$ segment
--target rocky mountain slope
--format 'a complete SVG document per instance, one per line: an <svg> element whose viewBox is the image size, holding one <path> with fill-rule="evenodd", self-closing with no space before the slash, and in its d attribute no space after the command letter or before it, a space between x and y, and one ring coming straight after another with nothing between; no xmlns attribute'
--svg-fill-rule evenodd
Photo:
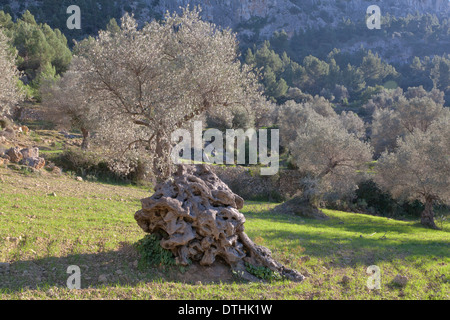
<svg viewBox="0 0 450 320"><path fill-rule="evenodd" d="M341 20L350 18L353 22L365 19L367 7L371 5L379 5L382 15L405 16L409 14L422 13L429 13L444 17L448 17L450 13L450 1L446 0L134 0L130 1L116 0L109 2L106 9L104 1L82 0L63 1L45 0L0 0L0 9L8 5L16 15L32 7L37 7L46 10L50 7L61 5L67 7L68 3L86 8L99 14L105 10L104 14L109 15L111 5L117 7L117 13L131 11L143 22L157 16L161 16L168 12L179 11L181 7L192 6L200 6L203 11L203 18L225 27L231 27L242 35L250 36L255 35L265 38L270 37L274 31L283 29L289 33L309 27L335 27ZM61 8L60 12L65 13L65 8ZM95 16L90 12L84 15Z"/></svg>
<svg viewBox="0 0 450 320"><path fill-rule="evenodd" d="M168 11L172 12L188 5L200 5L203 10L203 17L217 24L235 29L241 33L250 35L257 31L261 37L271 36L274 31L283 29L290 33L307 27L334 26L341 21L348 18L354 21L365 19L368 6L376 4L380 7L382 15L387 14L398 16L404 16L408 14L423 13L429 13L444 17L450 14L450 1L446 0L329 0L196 0L192 1L186 0L141 0L147 7L162 13Z"/></svg>

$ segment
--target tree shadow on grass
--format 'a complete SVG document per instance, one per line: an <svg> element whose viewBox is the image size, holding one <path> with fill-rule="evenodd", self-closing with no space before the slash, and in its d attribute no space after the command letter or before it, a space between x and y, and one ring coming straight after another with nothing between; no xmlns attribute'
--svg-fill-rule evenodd
<svg viewBox="0 0 450 320"><path fill-rule="evenodd" d="M331 258L342 266L353 266L359 263L365 264L367 263L374 264L378 261L390 261L398 259L417 258L450 258L450 239L448 232L429 229L423 226L419 222L415 223L390 220L384 221L372 216L353 214L342 219L334 217L327 221L323 221L288 215L275 214L269 211L265 211L258 213L246 213L247 221L258 220L263 220L262 225L263 230L253 233L251 229L247 231L250 237L256 237L261 236L264 240L263 245L267 246L275 252L282 250L289 252L297 252L299 247L304 248L303 254L313 257L322 258ZM265 224L265 221L283 224L295 225L300 228L279 226L275 229L270 225Z"/></svg>
<svg viewBox="0 0 450 320"><path fill-rule="evenodd" d="M67 273L68 267L74 265L79 267L81 272L81 288L100 288L103 286L135 286L140 283L157 282L162 280L175 281L179 278L180 271L179 267L174 267L154 268L138 266L139 255L131 245L124 245L119 250L96 253L91 253L73 254L62 257L47 257L38 259L24 260L20 260L7 265L0 266L0 293L8 293L20 292L23 290L41 290L50 287L56 287L67 288L67 280L73 273Z"/></svg>
<svg viewBox="0 0 450 320"><path fill-rule="evenodd" d="M407 240L393 236L391 237L388 232L386 236L380 234L376 237L370 237L366 236L360 237L337 237L329 234L319 233L310 233L276 230L272 229L263 234L264 241L264 245L272 249L276 257L278 252L282 255L288 253L295 252L300 247L304 249L301 254L313 257L333 260L337 266L345 267L346 266L354 267L359 264L364 264L371 265L381 261L390 262L396 260L429 258L436 259L445 259L450 257L450 241L429 239L419 240ZM281 241L280 245L275 244Z"/></svg>

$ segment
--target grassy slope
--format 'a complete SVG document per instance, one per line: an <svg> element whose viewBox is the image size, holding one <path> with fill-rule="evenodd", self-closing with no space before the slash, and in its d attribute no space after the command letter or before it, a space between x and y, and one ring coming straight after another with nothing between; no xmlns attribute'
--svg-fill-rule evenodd
<svg viewBox="0 0 450 320"><path fill-rule="evenodd" d="M86 182L79 182L66 176L55 176L44 171L41 175L27 175L5 168L0 168L0 262L10 262L10 273L0 273L0 299L214 299L450 299L450 223L445 223L443 232L425 229L415 221L397 221L379 217L325 210L332 219L324 222L289 216L273 215L268 212L276 204L249 202L242 211L247 216L246 231L255 242L271 249L276 259L308 276L301 285L284 281L268 283L185 284L171 279L169 272L162 270L139 270L135 266L138 256L131 245L144 235L133 219L134 212L140 208L139 200L150 194L142 189ZM69 265L79 265L82 273L82 290L68 290L65 285L68 277L66 270ZM381 290L366 289L366 267L374 264L381 268ZM391 280L399 273L409 277L408 285L403 289L395 286ZM102 284L98 280L99 275L107 275L108 282ZM347 285L341 281L344 274L351 278Z"/></svg>

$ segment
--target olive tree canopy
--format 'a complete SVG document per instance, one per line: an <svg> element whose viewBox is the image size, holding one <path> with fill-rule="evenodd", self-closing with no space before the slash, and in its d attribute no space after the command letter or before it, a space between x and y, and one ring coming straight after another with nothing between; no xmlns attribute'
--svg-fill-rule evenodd
<svg viewBox="0 0 450 320"><path fill-rule="evenodd" d="M286 135L290 141L288 147L291 158L299 170L305 173L305 179L301 181L302 196L311 206L317 207L320 200L325 197L332 199L351 194L356 190L358 181L365 169L367 163L372 160L372 149L370 145L358 138L358 130L354 131L353 127L346 128L346 115L342 118L335 113L325 116L317 112L314 104L298 104L290 102L282 107L280 119L285 121L280 121L281 136Z"/></svg>
<svg viewBox="0 0 450 320"><path fill-rule="evenodd" d="M403 138L399 138L397 142L398 146L395 152L388 153L388 152L383 153L377 164L377 172L376 179L379 184L386 189L391 192L393 196L400 199L419 200L424 203L425 209L421 216L421 223L426 226L436 228L434 221L433 204L436 200L445 203L450 203L450 117L447 115L433 122L425 132L421 130L417 129Z"/></svg>
<svg viewBox="0 0 450 320"><path fill-rule="evenodd" d="M255 112L256 108L266 106L266 100L260 93L256 76L246 65L242 65L238 59L238 44L235 35L229 30L223 30L210 23L201 20L197 8L192 11L186 9L180 14L167 14L162 22L151 21L140 30L133 16L126 15L122 18L120 31L101 31L95 39L91 38L76 45L75 52L81 59L75 70L81 74L81 83L91 102L98 107L99 118L97 132L98 137L113 151L138 156L146 155L152 160L154 173L162 177L170 175L170 152L171 148L170 135L176 129L187 125L198 116L209 114L231 120L234 110L257 116L264 112Z"/></svg>

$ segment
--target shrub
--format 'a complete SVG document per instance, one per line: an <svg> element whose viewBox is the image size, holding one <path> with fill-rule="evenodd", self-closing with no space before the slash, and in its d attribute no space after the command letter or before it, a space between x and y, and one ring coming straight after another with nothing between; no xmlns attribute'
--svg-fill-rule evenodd
<svg viewBox="0 0 450 320"><path fill-rule="evenodd" d="M395 214L397 204L394 200L389 194L382 191L373 180L366 180L359 184L358 188L355 193L356 193L356 197L355 202L361 205L358 207L364 210L364 209L373 208L375 212L381 215L385 216Z"/></svg>
<svg viewBox="0 0 450 320"><path fill-rule="evenodd" d="M127 174L121 174L112 169L108 160L93 152L76 149L69 149L53 158L46 160L51 160L65 171L73 172L76 175L82 176L89 181L101 181L111 183L128 183L130 182L147 187L151 187L151 183L149 182L142 181L142 175L140 171L142 171L141 165L140 163Z"/></svg>
<svg viewBox="0 0 450 320"><path fill-rule="evenodd" d="M247 271L251 274L258 278L269 281L280 280L282 279L282 277L279 273L275 272L268 268L263 266L255 266L249 263L245 262L245 266Z"/></svg>
<svg viewBox="0 0 450 320"><path fill-rule="evenodd" d="M176 264L175 258L172 252L161 247L160 242L161 238L155 234L149 234L135 244L136 248L140 254L141 258L139 262L139 266L144 268L150 266L175 266Z"/></svg>

